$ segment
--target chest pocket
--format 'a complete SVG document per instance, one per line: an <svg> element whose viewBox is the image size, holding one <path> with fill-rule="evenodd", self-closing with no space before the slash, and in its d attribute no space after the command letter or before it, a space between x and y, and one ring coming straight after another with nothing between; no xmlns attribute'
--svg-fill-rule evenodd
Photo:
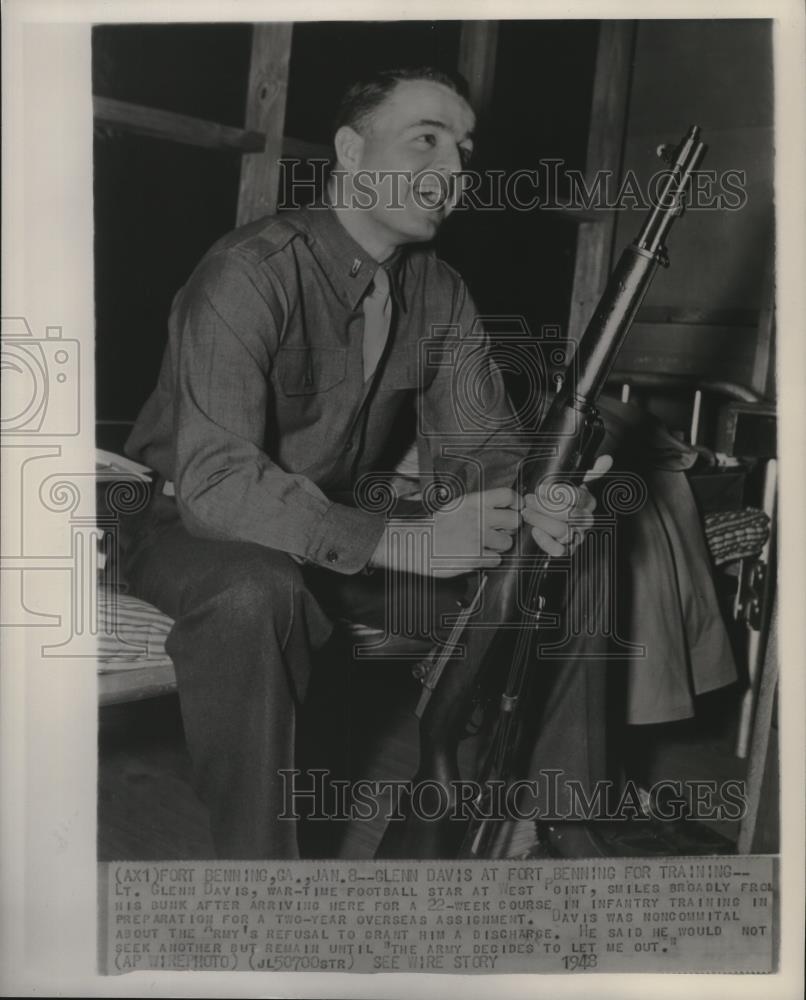
<svg viewBox="0 0 806 1000"><path fill-rule="evenodd" d="M313 395L326 392L342 382L346 378L347 348L299 348L283 347L278 352L276 364L276 376L279 387L283 394L287 396Z"/></svg>

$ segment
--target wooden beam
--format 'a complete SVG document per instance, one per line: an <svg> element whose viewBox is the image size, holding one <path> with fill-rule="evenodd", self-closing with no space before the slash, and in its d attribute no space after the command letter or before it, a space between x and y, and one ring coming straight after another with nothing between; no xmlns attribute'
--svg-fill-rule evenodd
<svg viewBox="0 0 806 1000"><path fill-rule="evenodd" d="M94 121L97 125L110 127L145 136L212 149L232 149L243 153L259 151L264 148L265 138L260 132L242 129L159 109L97 96L93 96Z"/></svg>
<svg viewBox="0 0 806 1000"><path fill-rule="evenodd" d="M93 100L94 120L97 125L146 136L211 149L231 149L238 152L263 152L267 138L261 132L242 129L146 106L95 96ZM304 160L331 159L331 149L328 145L284 136L282 140L282 157Z"/></svg>
<svg viewBox="0 0 806 1000"><path fill-rule="evenodd" d="M292 22L268 24L255 24L253 33L245 126L249 130L257 130L265 135L265 144L262 151L247 154L242 159L238 201L237 224L241 225L275 211L279 176L279 161L282 154L283 136L292 32Z"/></svg>
<svg viewBox="0 0 806 1000"><path fill-rule="evenodd" d="M284 158L305 160L324 159L330 160L333 154L331 147L325 144L312 142L284 136L282 140L282 154Z"/></svg>
<svg viewBox="0 0 806 1000"><path fill-rule="evenodd" d="M776 393L775 378L775 252L774 241L770 240L769 250L766 261L761 294L761 307L758 320L756 348L751 383L753 388L769 398L774 398Z"/></svg>
<svg viewBox="0 0 806 1000"><path fill-rule="evenodd" d="M629 85L635 33L634 21L601 21L593 87L588 143L586 158L587 181L591 181L594 171L605 170L620 174L629 96ZM582 222L579 227L568 328L570 338L581 336L604 289L611 269L615 219L614 212L603 212L598 222Z"/></svg>
<svg viewBox="0 0 806 1000"><path fill-rule="evenodd" d="M458 69L468 82L470 93L470 102L478 117L483 119L491 104L494 83L498 36L498 21L463 21L460 35Z"/></svg>
<svg viewBox="0 0 806 1000"><path fill-rule="evenodd" d="M775 809L779 798L776 788L764 788L769 779L770 771L775 772L774 760L777 750L776 742L771 739L773 714L778 690L778 661L777 602L774 601L764 657L760 675L751 746L745 785L747 810L740 826L737 847L738 854L749 854L755 851L775 849L769 845L759 845L758 835L766 817L762 808L765 798L768 809Z"/></svg>
<svg viewBox="0 0 806 1000"><path fill-rule="evenodd" d="M720 326L755 327L759 324L759 311L754 309L734 308L703 308L664 306L641 306L635 318L635 323L661 323Z"/></svg>

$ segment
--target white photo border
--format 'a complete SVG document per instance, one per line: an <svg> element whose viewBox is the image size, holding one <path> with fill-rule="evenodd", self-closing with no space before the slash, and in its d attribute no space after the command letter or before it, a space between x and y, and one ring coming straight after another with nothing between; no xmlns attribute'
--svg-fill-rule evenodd
<svg viewBox="0 0 806 1000"><path fill-rule="evenodd" d="M722 3L660 0L651 6L652 18L771 18L775 20L777 288L779 414L782 444L780 526L780 716L782 789L780 971L767 977L628 975L462 977L460 984L441 976L279 974L241 975L168 973L107 977L96 974L96 854L97 694L93 662L41 656L28 628L3 629L0 686L1 809L0 986L6 995L158 996L259 995L358 997L438 995L458 987L466 997L549 995L553 997L713 997L800 997L803 952L804 756L804 500L803 455L806 451L804 324L804 96L806 92L803 8L794 0L738 0ZM534 18L535 0L508 0L504 3L411 0L402 6L357 0L342 3L235 0L6 0L3 12L3 317L25 317L35 338L44 338L48 328L61 327L63 339L80 343L75 355L80 433L72 435L56 428L43 446L42 460L56 455L75 473L93 470L93 303L92 132L90 30L92 23L144 21L226 21ZM632 0L542 0L539 18L646 18L648 6ZM4 508L2 554L19 552L19 526L12 515L31 500L20 492L23 465L19 450L2 447ZM47 559L64 548L45 516L35 534L39 553ZM70 582L67 573L58 585L59 606L68 607Z"/></svg>

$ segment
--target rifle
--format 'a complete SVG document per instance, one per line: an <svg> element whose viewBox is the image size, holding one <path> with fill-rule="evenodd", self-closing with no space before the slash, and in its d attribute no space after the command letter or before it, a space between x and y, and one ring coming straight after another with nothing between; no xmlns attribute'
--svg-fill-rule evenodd
<svg viewBox="0 0 806 1000"><path fill-rule="evenodd" d="M520 703L544 604L550 557L539 554L528 524L522 523L514 547L496 570L481 574L478 590L458 617L445 646L433 651L418 667L424 686L416 712L420 720L420 761L413 783L422 790L433 789L433 795L420 794L420 815L415 815L409 802L404 819L390 822L376 854L378 858L452 858L462 846L472 856L482 857L489 844L490 824L483 824L469 837L467 817L450 819L469 804L456 801L460 777L457 752L481 684L489 675L497 628L472 625L470 619L483 606L485 621L506 624L517 621L520 625L508 675L501 695L493 740L478 783L482 789L507 779L519 725L516 712ZM657 151L670 165L661 193L635 240L623 252L576 350L576 379L563 378L536 435L541 448L521 467L518 483L519 492L536 492L539 485L588 470L602 439L603 427L595 404L659 265L668 266L665 240L676 217L682 213L689 179L705 153L698 126L693 126L671 154L666 146ZM446 817L429 820L428 815Z"/></svg>

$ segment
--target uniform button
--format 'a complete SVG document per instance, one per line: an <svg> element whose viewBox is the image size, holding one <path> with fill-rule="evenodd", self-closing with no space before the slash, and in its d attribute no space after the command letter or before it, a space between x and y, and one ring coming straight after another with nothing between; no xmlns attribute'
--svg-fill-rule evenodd
<svg viewBox="0 0 806 1000"><path fill-rule="evenodd" d="M330 549L327 553L326 557L328 562L333 563L337 562L339 558L339 553L334 549Z"/></svg>

